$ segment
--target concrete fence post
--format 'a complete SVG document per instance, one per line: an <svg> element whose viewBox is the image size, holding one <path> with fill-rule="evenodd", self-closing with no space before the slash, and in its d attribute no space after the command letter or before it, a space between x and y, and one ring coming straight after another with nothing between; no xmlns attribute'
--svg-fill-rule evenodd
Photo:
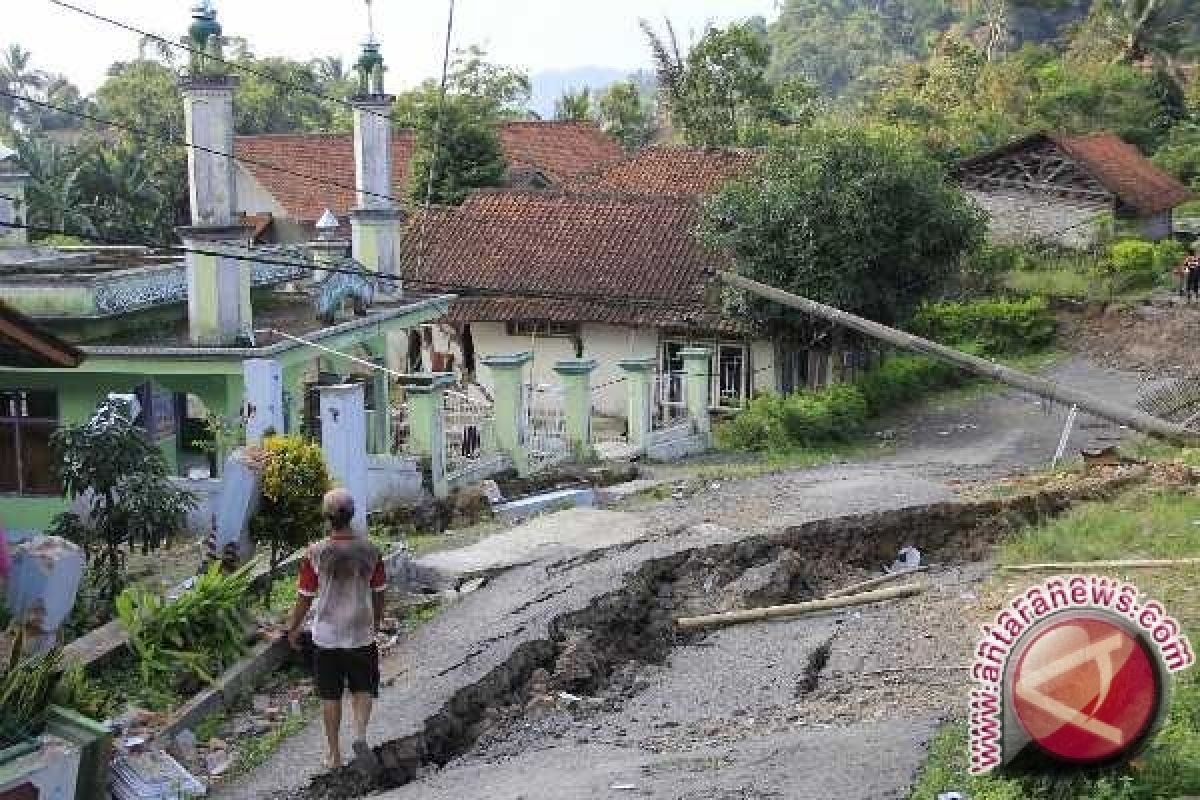
<svg viewBox="0 0 1200 800"><path fill-rule="evenodd" d="M533 358L531 351L516 354L492 356L482 358L482 363L492 371L494 387L494 418L495 434L498 448L509 455L519 476L530 475L530 462L526 446L526 396L524 388L524 368Z"/></svg>
<svg viewBox="0 0 1200 800"><path fill-rule="evenodd" d="M282 371L279 362L273 359L249 359L243 363L245 395L242 414L245 425L246 445L259 445L268 431L272 430L281 436L285 430L284 420Z"/></svg>
<svg viewBox="0 0 1200 800"><path fill-rule="evenodd" d="M379 357L371 360L378 368L372 373L374 407L373 418L372 443L371 452L377 454L386 454L390 452L390 445L392 437L391 426L390 390L389 374L384 370L386 366L386 358Z"/></svg>
<svg viewBox="0 0 1200 800"><path fill-rule="evenodd" d="M349 490L355 501L355 515L352 526L356 533L363 535L367 533L368 471L366 432L365 390L361 382L318 387L320 398L321 440L327 466L334 482Z"/></svg>
<svg viewBox="0 0 1200 800"><path fill-rule="evenodd" d="M75 604L77 592L83 576L85 561L83 550L78 546L62 538L53 536L38 536L15 547L12 558L11 573L6 591L6 603L17 627L24 627L26 652L43 653L51 648L58 639L59 631Z"/></svg>
<svg viewBox="0 0 1200 800"><path fill-rule="evenodd" d="M588 460L591 456L592 408L591 375L597 366L596 360L571 359L556 362L554 368L564 389L564 411L566 434L572 451L578 460Z"/></svg>
<svg viewBox="0 0 1200 800"><path fill-rule="evenodd" d="M691 347L680 350L680 355L684 363L685 383L684 392L686 407L698 433L708 435L711 431L711 422L709 414L709 400L711 368L711 349L704 347Z"/></svg>
<svg viewBox="0 0 1200 800"><path fill-rule="evenodd" d="M445 429L444 416L445 390L455 382L451 373L430 373L409 376L402 379L408 408L409 448L410 454L429 460L430 488L436 498L446 498L449 493L445 461Z"/></svg>
<svg viewBox="0 0 1200 800"><path fill-rule="evenodd" d="M647 438L652 429L652 419L654 380L658 360L654 358L620 360L618 364L625 374L628 400L627 416L628 432L628 444L638 449L645 449Z"/></svg>

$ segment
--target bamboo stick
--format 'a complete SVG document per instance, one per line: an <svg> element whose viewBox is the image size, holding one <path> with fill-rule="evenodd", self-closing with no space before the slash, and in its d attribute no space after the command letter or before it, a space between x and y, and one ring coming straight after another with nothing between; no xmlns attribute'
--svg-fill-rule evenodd
<svg viewBox="0 0 1200 800"><path fill-rule="evenodd" d="M899 570L856 583L825 594L825 599L854 595L904 576L929 570L927 566L919 566L911 569Z"/></svg>
<svg viewBox="0 0 1200 800"><path fill-rule="evenodd" d="M681 630L692 630L796 616L822 611L886 601L915 595L925 591L925 586L918 584L909 584L902 586L861 593L847 597L829 598L801 603L691 617L677 618L676 623Z"/></svg>
<svg viewBox="0 0 1200 800"><path fill-rule="evenodd" d="M1029 572L1062 570L1063 571L1082 571L1098 569L1150 569L1200 565L1200 558L1182 558L1174 559L1108 560L1076 562L1060 562L1008 565L997 566L997 570L1007 572Z"/></svg>
<svg viewBox="0 0 1200 800"><path fill-rule="evenodd" d="M780 304L827 320L903 349L927 355L966 370L1068 406L1074 405L1095 416L1177 444L1194 445L1200 442L1200 435L1179 425L1124 405L1048 380L1019 371L1008 367L857 316L833 307L754 281L732 272L718 272L720 279L729 285Z"/></svg>

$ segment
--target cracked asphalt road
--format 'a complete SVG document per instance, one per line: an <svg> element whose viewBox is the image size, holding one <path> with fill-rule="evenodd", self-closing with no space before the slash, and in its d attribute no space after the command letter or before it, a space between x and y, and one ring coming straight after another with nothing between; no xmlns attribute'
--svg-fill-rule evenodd
<svg viewBox="0 0 1200 800"><path fill-rule="evenodd" d="M937 723L967 687L953 667L965 661L974 632L962 622L984 569L931 572L932 592L926 596L833 617L744 626L711 635L698 645L675 649L667 667L640 667L638 684L647 684L612 710L587 715L554 713L545 719L527 718L483 740L460 758L385 796L395 798L488 797L500 800L635 796L675 798L903 797ZM885 423L895 431L895 448L879 458L726 482L682 499L634 504L608 519L634 533L596 557L581 537L537 551L533 563L511 569L416 632L384 669L388 678L369 732L374 741L397 739L415 732L458 689L480 679L527 642L547 637L551 620L621 586L625 576L646 560L722 540L764 533L817 519L953 500L957 484L1050 463L1067 409L1042 407L1026 394L1005 390L940 405L926 406ZM322 737L318 720L282 746L261 768L216 792L217 797L288 797L320 769ZM1129 400L1146 387L1140 376L1096 368L1077 359L1056 367L1052 374L1100 394ZM826 679L815 694L797 699L792 687L805 658L839 620L854 635L839 636ZM1117 442L1127 432L1081 415L1069 450ZM574 511L549 518L564 531L572 530ZM920 678L899 677L887 669L921 666ZM686 474L673 466L659 470L665 478Z"/></svg>

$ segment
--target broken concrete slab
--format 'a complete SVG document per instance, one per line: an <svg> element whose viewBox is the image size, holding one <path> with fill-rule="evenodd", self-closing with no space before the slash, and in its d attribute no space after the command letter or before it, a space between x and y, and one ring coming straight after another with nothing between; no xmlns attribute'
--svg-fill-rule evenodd
<svg viewBox="0 0 1200 800"><path fill-rule="evenodd" d="M611 486L596 489L596 504L603 508L612 507L625 501L667 485L668 481L655 479L639 479Z"/></svg>
<svg viewBox="0 0 1200 800"><path fill-rule="evenodd" d="M445 576L462 579L497 573L541 559L576 555L644 541L649 535L643 522L634 514L580 507L536 518L507 532L490 536L475 544L461 549L430 554L414 561L420 568L435 570Z"/></svg>

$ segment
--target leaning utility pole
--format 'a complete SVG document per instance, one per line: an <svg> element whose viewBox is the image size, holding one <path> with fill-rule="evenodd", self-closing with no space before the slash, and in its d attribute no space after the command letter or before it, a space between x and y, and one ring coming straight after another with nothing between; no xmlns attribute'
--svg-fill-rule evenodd
<svg viewBox="0 0 1200 800"><path fill-rule="evenodd" d="M835 308L749 279L732 272L724 271L717 275L730 286L789 307L820 317L900 348L930 356L966 370L1069 406L1074 405L1086 412L1145 434L1161 438L1182 445L1200 444L1200 433L1132 408L968 354L923 338L868 320Z"/></svg>

